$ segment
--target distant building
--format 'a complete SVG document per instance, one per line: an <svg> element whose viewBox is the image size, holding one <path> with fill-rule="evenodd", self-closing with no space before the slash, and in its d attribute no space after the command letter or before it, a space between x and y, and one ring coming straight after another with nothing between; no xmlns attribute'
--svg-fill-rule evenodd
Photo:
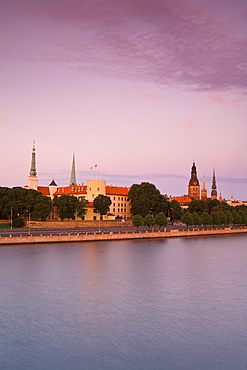
<svg viewBox="0 0 247 370"><path fill-rule="evenodd" d="M207 200L207 196L206 181L205 176L203 176L202 186L201 193L201 200Z"/></svg>
<svg viewBox="0 0 247 370"><path fill-rule="evenodd" d="M182 195L184 196L180 196L170 197L169 200L170 202L174 200L178 201L181 207L181 208L186 209L187 209L189 205L192 200L193 199L186 195Z"/></svg>
<svg viewBox="0 0 247 370"><path fill-rule="evenodd" d="M189 181L188 190L188 196L197 200L200 200L200 186L199 181L197 177L197 171L196 166L194 161L191 170L191 177Z"/></svg>
<svg viewBox="0 0 247 370"><path fill-rule="evenodd" d="M49 186L38 186L38 180L36 168L36 161L35 142L32 149L31 167L28 179L28 185L23 187L25 188L37 190L52 200L66 194L76 196L77 198L84 197L88 202L86 215L84 217L85 220L97 220L100 216L93 207L93 202L96 197L101 194L109 197L112 203L108 215L104 216L103 219L114 219L117 217L121 217L126 219L131 217L130 207L130 203L128 200L128 194L129 188L127 187L107 186L105 181L101 180L89 180L86 185L77 185L76 181L75 158L75 154L73 154L70 182L69 186L59 187L53 179ZM51 215L51 219L57 219L57 212L53 210L53 214Z"/></svg>

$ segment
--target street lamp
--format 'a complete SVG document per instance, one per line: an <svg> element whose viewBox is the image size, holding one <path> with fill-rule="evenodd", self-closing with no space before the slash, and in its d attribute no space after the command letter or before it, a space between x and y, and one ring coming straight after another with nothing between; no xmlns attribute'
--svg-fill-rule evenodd
<svg viewBox="0 0 247 370"><path fill-rule="evenodd" d="M29 222L29 236L30 234L30 211L29 210L25 210L28 212L29 218L28 216Z"/></svg>
<svg viewBox="0 0 247 370"><path fill-rule="evenodd" d="M12 223L13 220L13 207L11 207L10 219L11 231L13 227L12 226L13 221Z"/></svg>

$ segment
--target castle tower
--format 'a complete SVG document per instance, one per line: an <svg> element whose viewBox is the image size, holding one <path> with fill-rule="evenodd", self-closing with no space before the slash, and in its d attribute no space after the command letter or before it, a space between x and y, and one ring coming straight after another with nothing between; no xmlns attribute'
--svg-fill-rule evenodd
<svg viewBox="0 0 247 370"><path fill-rule="evenodd" d="M188 196L193 198L197 200L200 200L200 185L197 176L197 170L195 164L195 162L194 161L191 170L191 176L188 187Z"/></svg>
<svg viewBox="0 0 247 370"><path fill-rule="evenodd" d="M51 183L49 185L49 191L51 199L53 200L54 196L54 194L57 190L58 187L54 180L54 178Z"/></svg>
<svg viewBox="0 0 247 370"><path fill-rule="evenodd" d="M34 140L33 145L32 151L31 166L30 171L28 179L28 188L30 189L37 190L38 186L38 180L36 168L36 159L35 146L35 142Z"/></svg>
<svg viewBox="0 0 247 370"><path fill-rule="evenodd" d="M213 169L213 175L212 184L211 199L217 199L217 193L216 180L215 173L215 169Z"/></svg>
<svg viewBox="0 0 247 370"><path fill-rule="evenodd" d="M206 183L205 176L203 176L203 179L201 193L201 200L207 200L207 194Z"/></svg>
<svg viewBox="0 0 247 370"><path fill-rule="evenodd" d="M75 153L73 153L73 159L72 163L71 176L69 186L75 186L77 185L76 180L75 164Z"/></svg>

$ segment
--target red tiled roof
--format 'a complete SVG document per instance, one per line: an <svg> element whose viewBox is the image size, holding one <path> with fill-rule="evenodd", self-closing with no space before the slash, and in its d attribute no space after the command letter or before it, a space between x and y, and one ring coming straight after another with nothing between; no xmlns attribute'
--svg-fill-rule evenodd
<svg viewBox="0 0 247 370"><path fill-rule="evenodd" d="M180 203L190 203L192 200L189 196L185 195L183 196L172 197L169 199L170 201L174 200L178 201Z"/></svg>
<svg viewBox="0 0 247 370"><path fill-rule="evenodd" d="M129 188L125 187L110 186L106 186L106 194L109 195L122 195L127 196L129 191Z"/></svg>
<svg viewBox="0 0 247 370"><path fill-rule="evenodd" d="M69 195L73 195L86 194L86 192L87 186L81 186L77 185L79 186L72 186L62 187L58 187L58 188L54 195L65 195L63 194Z"/></svg>
<svg viewBox="0 0 247 370"><path fill-rule="evenodd" d="M46 196L50 196L50 194L49 187L42 186L38 186L37 191L41 192L42 194Z"/></svg>

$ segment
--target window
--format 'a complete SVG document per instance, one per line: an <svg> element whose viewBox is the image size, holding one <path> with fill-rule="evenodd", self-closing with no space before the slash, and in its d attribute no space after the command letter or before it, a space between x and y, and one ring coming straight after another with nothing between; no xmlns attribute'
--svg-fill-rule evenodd
<svg viewBox="0 0 247 370"><path fill-rule="evenodd" d="M118 214L120 212L118 207Z"/></svg>
<svg viewBox="0 0 247 370"><path fill-rule="evenodd" d="M115 207L115 203L113 203L114 208Z"/></svg>
<svg viewBox="0 0 247 370"><path fill-rule="evenodd" d="M99 191L99 188L97 188L97 191Z"/></svg>
<svg viewBox="0 0 247 370"><path fill-rule="evenodd" d="M93 220L96 220L97 219L96 216L93 216Z"/></svg>
<svg viewBox="0 0 247 370"><path fill-rule="evenodd" d="M113 208L113 212L115 212L115 208Z"/></svg>
<svg viewBox="0 0 247 370"><path fill-rule="evenodd" d="M121 197L122 202L123 201L123 197Z"/></svg>
<svg viewBox="0 0 247 370"><path fill-rule="evenodd" d="M113 197L113 200L115 200L115 197Z"/></svg>
<svg viewBox="0 0 247 370"><path fill-rule="evenodd" d="M121 207L121 212L123 212L123 209Z"/></svg>
<svg viewBox="0 0 247 370"><path fill-rule="evenodd" d="M118 197L118 200L120 200L120 197Z"/></svg>

